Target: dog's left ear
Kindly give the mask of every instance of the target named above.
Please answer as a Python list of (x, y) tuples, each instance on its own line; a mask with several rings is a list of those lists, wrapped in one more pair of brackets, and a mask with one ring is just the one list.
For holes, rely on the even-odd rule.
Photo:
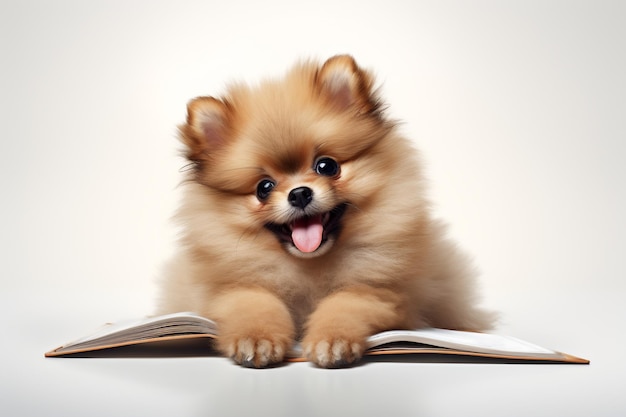
[(332, 104), (336, 108), (340, 110), (353, 109), (360, 113), (371, 113), (377, 110), (379, 105), (373, 90), (373, 78), (369, 73), (359, 68), (352, 56), (348, 55), (337, 55), (327, 60), (316, 75), (316, 84), (322, 93)]

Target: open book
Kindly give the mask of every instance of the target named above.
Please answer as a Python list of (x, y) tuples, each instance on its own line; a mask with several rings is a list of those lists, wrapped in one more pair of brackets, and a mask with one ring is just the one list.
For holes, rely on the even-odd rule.
[[(588, 360), (548, 349), (511, 337), (492, 334), (460, 331), (432, 328), (425, 328), (416, 330), (393, 330), (381, 332), (368, 338), (365, 356), (388, 355), (423, 354), (462, 357), (467, 360), (484, 358), (517, 362), (543, 362), (589, 364)], [(194, 345), (207, 352), (211, 352), (210, 341), (218, 337), (218, 325), (213, 321), (192, 313), (177, 313), (108, 325), (90, 335), (74, 341), (46, 353), (45, 357), (74, 356), (101, 356), (103, 351), (113, 357), (121, 349), (161, 346), (170, 349), (182, 349)], [(289, 361), (303, 361), (300, 347), (296, 345), (287, 356)], [(141, 353), (134, 352), (135, 357)]]

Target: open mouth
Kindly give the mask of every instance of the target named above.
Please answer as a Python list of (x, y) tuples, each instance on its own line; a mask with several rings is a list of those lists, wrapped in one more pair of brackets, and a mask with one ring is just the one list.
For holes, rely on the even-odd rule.
[(341, 226), (340, 221), (347, 207), (345, 203), (337, 206), (328, 212), (309, 216), (300, 217), (289, 223), (283, 224), (269, 223), (264, 226), (273, 232), (282, 243), (293, 245), (299, 252), (306, 254), (316, 252), (330, 237), (338, 234)]

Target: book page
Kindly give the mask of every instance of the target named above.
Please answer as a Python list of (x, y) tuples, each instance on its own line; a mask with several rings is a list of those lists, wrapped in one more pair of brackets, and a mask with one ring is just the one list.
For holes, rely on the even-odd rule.
[(383, 332), (372, 336), (368, 339), (368, 348), (394, 342), (411, 342), (427, 344), (436, 346), (482, 353), (510, 354), (548, 357), (558, 355), (557, 352), (511, 337), (493, 334), (450, 330), (444, 329), (427, 328), (412, 331), (408, 330), (395, 330)]
[(183, 312), (165, 315), (106, 324), (101, 328), (95, 332), (85, 337), (73, 341), (62, 347), (89, 346), (91, 342), (101, 342), (106, 341), (110, 342), (151, 337), (156, 337), (187, 332), (216, 334), (217, 326), (213, 321), (190, 312)]

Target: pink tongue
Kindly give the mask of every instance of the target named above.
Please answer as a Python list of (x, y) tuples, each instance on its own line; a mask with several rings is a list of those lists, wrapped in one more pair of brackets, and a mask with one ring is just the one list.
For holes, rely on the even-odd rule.
[(292, 240), (295, 245), (301, 252), (308, 253), (315, 251), (320, 245), (322, 241), (323, 227), (321, 220), (321, 214), (316, 217), (299, 219), (294, 222), (292, 229)]

